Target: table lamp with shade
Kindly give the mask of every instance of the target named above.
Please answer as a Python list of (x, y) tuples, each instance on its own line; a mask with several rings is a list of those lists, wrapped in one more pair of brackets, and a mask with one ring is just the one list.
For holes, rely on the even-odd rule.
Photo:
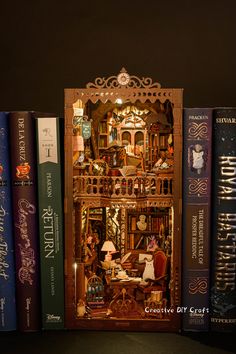
[(108, 253), (105, 256), (105, 261), (109, 261), (108, 262), (112, 260), (112, 256), (111, 252), (116, 252), (116, 249), (112, 241), (108, 240), (106, 240), (103, 245), (101, 249), (101, 251), (104, 251)]

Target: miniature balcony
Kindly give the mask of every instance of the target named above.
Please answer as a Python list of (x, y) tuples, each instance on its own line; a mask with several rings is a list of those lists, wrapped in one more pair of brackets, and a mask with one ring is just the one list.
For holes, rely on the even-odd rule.
[(77, 202), (81, 201), (84, 203), (88, 200), (95, 202), (95, 200), (111, 201), (114, 203), (120, 200), (128, 202), (137, 202), (147, 200), (153, 200), (171, 203), (173, 192), (173, 175), (160, 175), (158, 176), (151, 176), (143, 177), (137, 176), (121, 177), (99, 176), (74, 176), (74, 201)]

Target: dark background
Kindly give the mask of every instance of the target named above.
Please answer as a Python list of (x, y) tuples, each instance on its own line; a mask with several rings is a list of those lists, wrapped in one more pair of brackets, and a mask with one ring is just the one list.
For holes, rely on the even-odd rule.
[(85, 87), (86, 83), (92, 81), (97, 77), (107, 77), (118, 74), (121, 68), (125, 67), (130, 74), (142, 77), (150, 77), (166, 88), (178, 87), (184, 88), (184, 105), (190, 107), (205, 106), (236, 106), (235, 84), (236, 78), (235, 64), (236, 60), (235, 30), (236, 6), (235, 0), (214, 1), (150, 0), (93, 0), (40, 1), (24, 0), (12, 2), (3, 0), (0, 6), (0, 98), (0, 110), (37, 110), (51, 112), (63, 116), (64, 88), (75, 87)]

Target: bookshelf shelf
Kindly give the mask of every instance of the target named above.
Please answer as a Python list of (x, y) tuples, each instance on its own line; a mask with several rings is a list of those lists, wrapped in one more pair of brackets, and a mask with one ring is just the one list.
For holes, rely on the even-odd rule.
[[(148, 211), (143, 211), (139, 213), (127, 213), (128, 224), (127, 231), (127, 240), (126, 247), (128, 251), (135, 249), (144, 250), (149, 250), (149, 248), (153, 249), (153, 248), (165, 250), (165, 244), (167, 237), (169, 233), (171, 216), (171, 211), (168, 207), (161, 212), (154, 212), (155, 208), (149, 208)], [(138, 226), (140, 218), (144, 221), (144, 230), (140, 230)]]

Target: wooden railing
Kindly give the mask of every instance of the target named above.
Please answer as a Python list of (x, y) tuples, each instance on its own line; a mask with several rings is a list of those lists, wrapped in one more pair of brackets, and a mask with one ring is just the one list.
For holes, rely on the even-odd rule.
[(171, 197), (173, 193), (173, 176), (169, 175), (159, 175), (161, 176), (136, 177), (138, 176), (126, 177), (95, 176), (74, 176), (74, 199), (80, 198), (87, 197), (94, 198), (92, 197), (118, 198), (125, 198), (129, 199), (133, 198), (154, 197)]

